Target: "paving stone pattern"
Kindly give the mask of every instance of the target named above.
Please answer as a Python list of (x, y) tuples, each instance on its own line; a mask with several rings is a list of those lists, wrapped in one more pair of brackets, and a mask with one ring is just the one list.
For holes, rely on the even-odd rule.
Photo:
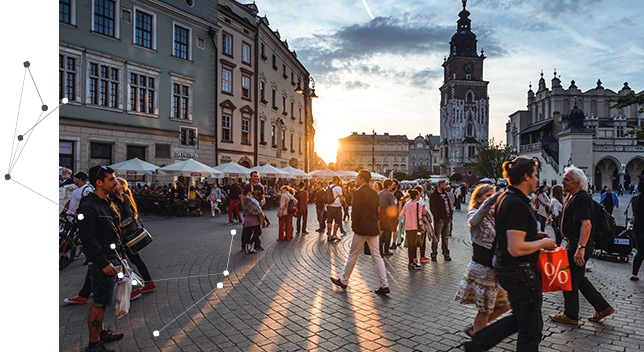
[[(155, 241), (141, 252), (158, 289), (131, 302), (130, 312), (124, 318), (116, 319), (111, 308), (106, 312), (106, 324), (125, 334), (124, 339), (107, 346), (120, 351), (419, 351), (459, 351), (467, 336), (461, 331), (474, 320), (475, 306), (460, 304), (453, 299), (460, 280), (471, 257), (471, 247), (464, 209), (455, 213), (453, 236), (451, 240), (452, 262), (445, 262), (440, 254), (437, 262), (424, 263), (422, 270), (407, 270), (407, 248), (394, 249), (395, 254), (385, 258), (391, 293), (381, 297), (373, 292), (380, 285), (371, 257), (361, 254), (346, 291), (332, 285), (328, 276), (340, 276), (346, 261), (351, 239), (350, 223), (344, 223), (348, 233), (340, 242), (330, 244), (316, 231), (315, 209), (312, 205), (309, 209), (308, 235), (296, 236), (290, 242), (277, 242), (277, 219), (275, 211), (267, 211), (272, 223), (262, 234), (264, 251), (251, 255), (240, 252), (241, 225), (225, 225), (227, 216), (174, 218), (144, 217), (143, 221), (154, 236)], [(644, 319), (642, 312), (644, 281), (629, 282), (631, 263), (617, 263), (592, 259), (589, 279), (616, 309), (616, 313), (597, 324), (584, 318), (593, 314), (593, 309), (582, 297), (580, 311), (582, 318), (578, 327), (553, 323), (546, 317), (563, 309), (562, 293), (545, 293), (543, 306), (544, 334), (541, 351), (635, 351), (644, 349)], [(59, 351), (82, 351), (88, 344), (87, 305), (63, 305), (62, 299), (77, 294), (82, 285), (86, 269), (81, 258), (59, 274)], [(515, 335), (505, 340), (491, 351), (514, 351)], [(624, 222), (622, 208), (615, 211), (619, 224)], [(231, 243), (230, 229), (238, 230)], [(152, 336), (155, 329), (160, 331), (159, 337)], [(222, 274), (227, 268), (231, 274), (227, 277)], [(223, 289), (216, 288), (221, 281)]]

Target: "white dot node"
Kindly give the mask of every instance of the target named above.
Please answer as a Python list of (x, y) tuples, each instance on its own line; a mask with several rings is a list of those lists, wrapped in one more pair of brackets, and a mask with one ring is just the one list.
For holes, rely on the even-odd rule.
[(111, 245), (110, 243), (110, 248), (113, 249), (117, 248), (116, 247), (116, 246), (113, 242)]
[(224, 276), (228, 276), (229, 275), (229, 271), (227, 270), (226, 269), (223, 273)]
[(223, 289), (223, 283), (219, 282), (217, 285), (217, 288), (221, 289), (222, 287)]
[(84, 219), (84, 215), (82, 214), (78, 214), (77, 218), (79, 219), (77, 220), (83, 220)]
[(132, 285), (138, 285), (138, 280), (132, 280)]
[(124, 275), (122, 272), (119, 272), (117, 275), (118, 278), (121, 279), (125, 276)]
[(68, 98), (63, 98), (62, 100), (62, 104), (67, 104), (68, 102)]
[(231, 230), (231, 235), (234, 235), (232, 236), (236, 235), (236, 230), (234, 229)]
[(159, 336), (159, 332), (160, 331), (157, 330), (153, 331), (153, 335), (154, 337), (158, 337)]

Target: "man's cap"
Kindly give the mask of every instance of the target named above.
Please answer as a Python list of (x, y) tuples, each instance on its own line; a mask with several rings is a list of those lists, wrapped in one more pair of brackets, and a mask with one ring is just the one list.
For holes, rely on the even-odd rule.
[(78, 172), (74, 177), (79, 179), (83, 181), (89, 180), (88, 179), (88, 175), (86, 173), (82, 172)]

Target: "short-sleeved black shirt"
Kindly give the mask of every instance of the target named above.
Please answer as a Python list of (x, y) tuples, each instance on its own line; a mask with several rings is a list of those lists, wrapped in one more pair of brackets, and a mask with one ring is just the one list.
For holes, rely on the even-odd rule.
[(501, 266), (516, 264), (523, 262), (536, 263), (538, 258), (538, 251), (524, 256), (514, 257), (507, 251), (508, 245), (507, 230), (517, 230), (526, 232), (525, 242), (535, 241), (539, 239), (537, 228), (537, 222), (534, 213), (531, 209), (529, 199), (519, 190), (511, 186), (509, 186), (506, 192), (500, 195), (497, 204), (495, 215), (496, 243), (497, 248), (496, 251), (497, 261)]
[(581, 220), (590, 220), (592, 212), (592, 202), (594, 201), (586, 191), (580, 190), (567, 201), (562, 213), (562, 219), (561, 230), (563, 235), (572, 241), (578, 240), (580, 236), (581, 226)]

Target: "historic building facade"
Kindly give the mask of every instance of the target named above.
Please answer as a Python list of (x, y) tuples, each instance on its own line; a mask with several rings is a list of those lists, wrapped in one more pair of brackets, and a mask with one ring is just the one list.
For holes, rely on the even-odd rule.
[(547, 87), (542, 72), (536, 92), (530, 87), (527, 93), (527, 110), (519, 110), (510, 115), (506, 127), (507, 144), (515, 149), (519, 154), (538, 158), (543, 166), (540, 173), (540, 183), (551, 185), (559, 183), (565, 167), (569, 165), (576, 165), (586, 172), (590, 183), (597, 189), (606, 186), (616, 189), (621, 185), (626, 188), (631, 184), (638, 182), (638, 176), (644, 173), (644, 142), (627, 133), (637, 127), (642, 128), (642, 116), (636, 104), (621, 109), (611, 108), (614, 103), (610, 100), (633, 91), (626, 82), (618, 92), (603, 87), (600, 79), (595, 87), (584, 92), (576, 86), (574, 79), (567, 89), (563, 87), (556, 70), (551, 81), (551, 88)]
[[(285, 82), (280, 68), (280, 81), (275, 83), (275, 89), (286, 96), (287, 117), (284, 126), (288, 150), (277, 156), (274, 150), (264, 150), (261, 141), (270, 141), (270, 117), (263, 109), (260, 93), (261, 76), (270, 85), (267, 79), (275, 70), (267, 67), (260, 53), (280, 53), (280, 63), (287, 62), (295, 77), (302, 77), (302, 84), (309, 82), (309, 75), (293, 53), (285, 49), (285, 42), (266, 40), (265, 34), (274, 35), (265, 19), (260, 19), (255, 4), (244, 5), (232, 0), (210, 1), (60, 0), (59, 12), (59, 96), (69, 101), (59, 109), (59, 164), (74, 170), (86, 170), (97, 164), (108, 165), (136, 157), (161, 166), (192, 158), (211, 166), (230, 161), (252, 166), (270, 163), (276, 166), (295, 163), (301, 168), (307, 168), (305, 147), (298, 148), (299, 139), (310, 140), (306, 126), (313, 126), (310, 94), (294, 94), (297, 81), (291, 77)], [(283, 101), (279, 100), (272, 106), (278, 106), (279, 114), (283, 117)]]
[(379, 135), (374, 132), (370, 134), (353, 132), (350, 136), (338, 140), (338, 150), (336, 160), (337, 169), (350, 170), (358, 170), (365, 169), (383, 174), (388, 173), (392, 170), (407, 173), (409, 162), (409, 150), (410, 142), (406, 135), (391, 135), (387, 133)]
[(407, 174), (412, 175), (416, 169), (426, 169), (432, 175), (440, 175), (440, 167), (438, 161), (440, 154), (440, 136), (435, 136), (431, 134), (423, 136), (420, 135), (410, 141), (409, 148), (409, 166)]
[(477, 41), (476, 36), (471, 30), (471, 22), (465, 0), (457, 24), (457, 31), (452, 37), (450, 43), (450, 52), (443, 62), (444, 74), (443, 84), (440, 88), (441, 97), (440, 110), (440, 166), (441, 174), (448, 176), (458, 172), (468, 180), (478, 179), (468, 166), (473, 162), (477, 146), (488, 143), (489, 123), (489, 109), (488, 82), (483, 79), (483, 62), (485, 58), (483, 52), (477, 54)]

